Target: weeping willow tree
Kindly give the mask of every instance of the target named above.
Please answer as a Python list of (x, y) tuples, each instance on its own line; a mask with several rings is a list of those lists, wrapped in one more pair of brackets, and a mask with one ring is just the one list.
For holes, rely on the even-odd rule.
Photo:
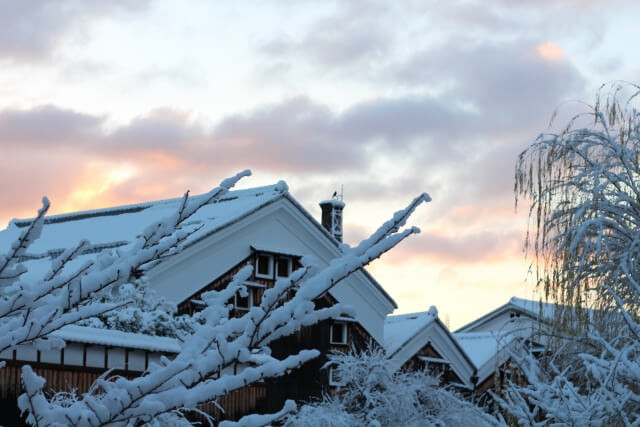
[(615, 83), (602, 86), (593, 105), (585, 105), (585, 111), (573, 117), (560, 132), (541, 134), (532, 145), (520, 154), (516, 164), (515, 187), (516, 199), (529, 201), (529, 227), (525, 247), (535, 263), (534, 276), (547, 299), (558, 303), (546, 353), (541, 359), (530, 355), (517, 361), (527, 380), (524, 386), (511, 383), (498, 400), (502, 407), (522, 425), (545, 425), (556, 423), (563, 425), (640, 425), (640, 208), (640, 114), (636, 108), (640, 87), (629, 83)]
[(586, 111), (573, 117), (560, 133), (542, 133), (532, 145), (520, 154), (516, 166), (515, 185), (516, 205), (520, 197), (530, 201), (529, 217), (530, 221), (526, 244), (527, 251), (534, 256), (536, 282), (544, 291), (546, 297), (569, 308), (562, 315), (569, 320), (588, 320), (595, 313), (625, 312), (637, 322), (640, 299), (640, 115), (635, 106), (640, 87), (629, 83), (617, 83), (601, 87), (594, 105), (585, 105)]

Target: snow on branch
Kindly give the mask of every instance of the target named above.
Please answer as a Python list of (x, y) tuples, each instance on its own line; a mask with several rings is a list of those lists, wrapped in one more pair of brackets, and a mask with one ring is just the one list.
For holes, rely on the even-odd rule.
[(532, 356), (521, 361), (520, 366), (525, 375), (526, 385), (510, 382), (500, 401), (502, 408), (518, 419), (521, 424), (546, 425), (557, 423), (568, 425), (640, 425), (640, 272), (640, 112), (638, 108), (639, 86), (624, 82), (616, 82), (602, 87), (593, 106), (573, 118), (560, 133), (543, 134), (519, 156), (516, 166), (516, 203), (521, 196), (530, 202), (530, 222), (527, 245), (533, 247), (536, 265), (536, 281), (544, 290), (548, 298), (559, 302), (555, 311), (554, 332), (561, 339), (553, 339), (542, 357), (537, 360)]
[[(146, 234), (120, 252), (102, 253), (96, 258), (88, 260), (81, 256), (89, 245), (84, 239), (76, 247), (67, 249), (51, 262), (49, 270), (38, 277), (23, 278), (28, 269), (26, 258), (30, 246), (40, 235), (49, 206), (49, 201), (45, 198), (37, 216), (20, 235), (7, 254), (0, 256), (0, 352), (20, 344), (34, 341), (39, 344), (52, 332), (66, 325), (101, 315), (127, 304), (97, 303), (91, 301), (92, 295), (109, 287), (115, 287), (132, 281), (144, 266), (179, 252), (181, 244), (194, 230), (185, 231), (181, 228), (185, 220), (197, 209), (220, 198), (241, 178), (248, 175), (250, 171), (244, 171), (232, 178), (223, 181), (221, 185), (187, 208), (190, 213), (171, 217), (155, 225), (153, 233)], [(188, 204), (188, 198), (185, 194), (184, 204)]]
[[(338, 304), (327, 308), (316, 309), (315, 301), (341, 281), (392, 248), (408, 236), (420, 232), (415, 226), (400, 230), (418, 205), (431, 199), (424, 193), (411, 202), (407, 208), (398, 212), (377, 231), (354, 250), (346, 251), (326, 266), (319, 265), (312, 258), (303, 258), (302, 267), (285, 279), (278, 280), (273, 288), (266, 290), (259, 306), (252, 307), (243, 317), (230, 317), (229, 299), (245, 290), (243, 284), (253, 271), (249, 266), (240, 270), (225, 289), (207, 292), (201, 297), (205, 306), (199, 314), (202, 324), (196, 323), (192, 334), (183, 337), (182, 349), (174, 359), (151, 365), (142, 377), (131, 379), (116, 376), (99, 378), (89, 392), (70, 400), (47, 398), (44, 393), (45, 383), (27, 366), (21, 373), (26, 392), (19, 398), (19, 405), (33, 425), (132, 425), (158, 417), (179, 417), (185, 411), (198, 411), (197, 405), (221, 398), (231, 392), (263, 379), (283, 375), (319, 355), (318, 350), (301, 350), (282, 359), (272, 357), (268, 346), (275, 340), (292, 334), (304, 327), (345, 314), (353, 314), (352, 308)], [(94, 293), (110, 286), (126, 283), (144, 271), (144, 266), (178, 250), (190, 231), (182, 230), (181, 225), (201, 207), (220, 199), (238, 180), (250, 172), (245, 171), (225, 181), (217, 188), (191, 202), (186, 193), (177, 212), (165, 220), (148, 227), (138, 241), (123, 250), (90, 262), (68, 272), (65, 267), (78, 255), (79, 249), (66, 251), (60, 263), (56, 263), (42, 281), (32, 284), (13, 284), (15, 292), (5, 297), (0, 306), (0, 313), (13, 313), (9, 320), (0, 324), (0, 333), (7, 331), (9, 339), (0, 338), (0, 349), (42, 337), (62, 326), (113, 308), (109, 305), (83, 304)], [(267, 416), (246, 418), (240, 425), (258, 425), (281, 417), (293, 409), (288, 402), (281, 412)], [(31, 320), (34, 300), (45, 311)], [(19, 329), (27, 328), (17, 336), (9, 328)], [(30, 327), (19, 325), (26, 319), (32, 322)]]
[(389, 360), (383, 349), (371, 347), (360, 352), (353, 350), (347, 354), (338, 353), (330, 355), (324, 369), (331, 369), (331, 374), (338, 386), (336, 392), (329, 395), (325, 395), (321, 401), (305, 404), (296, 411), (286, 417), (284, 426), (290, 427), (303, 425), (356, 427), (383, 426), (496, 426), (501, 424), (498, 420), (485, 413), (483, 409), (463, 399), (458, 393), (440, 384), (439, 378), (428, 371), (410, 371), (398, 370)]

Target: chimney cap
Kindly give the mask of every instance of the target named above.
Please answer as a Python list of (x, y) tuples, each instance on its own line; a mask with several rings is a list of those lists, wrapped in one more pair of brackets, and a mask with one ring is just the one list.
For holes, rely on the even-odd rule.
[(329, 200), (324, 200), (320, 202), (319, 203), (320, 206), (327, 205), (331, 205), (335, 207), (339, 207), (344, 208), (345, 204), (343, 201), (335, 199), (327, 199)]

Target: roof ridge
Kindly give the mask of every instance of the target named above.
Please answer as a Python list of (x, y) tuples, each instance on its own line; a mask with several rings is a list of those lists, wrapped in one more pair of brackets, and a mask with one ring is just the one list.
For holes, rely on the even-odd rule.
[[(175, 197), (166, 199), (114, 206), (63, 213), (45, 216), (44, 224), (50, 224), (107, 216), (111, 216), (123, 214), (140, 212), (149, 208), (157, 206), (166, 205), (179, 202), (184, 197)], [(217, 203), (253, 195), (257, 196), (262, 194), (267, 191), (273, 190), (283, 192), (288, 190), (286, 185), (282, 180), (275, 184), (244, 189), (231, 190), (221, 198), (212, 203)], [(21, 228), (29, 226), (35, 218), (14, 218), (10, 221), (9, 226), (14, 225)], [(200, 197), (208, 193), (204, 193), (190, 196), (191, 199)]]
[(418, 316), (422, 316), (426, 317), (427, 316), (435, 318), (438, 317), (437, 312), (436, 310), (435, 312), (430, 308), (429, 310), (421, 312), (403, 313), (402, 314), (388, 315), (385, 319), (385, 321), (390, 320), (400, 320), (401, 317)]

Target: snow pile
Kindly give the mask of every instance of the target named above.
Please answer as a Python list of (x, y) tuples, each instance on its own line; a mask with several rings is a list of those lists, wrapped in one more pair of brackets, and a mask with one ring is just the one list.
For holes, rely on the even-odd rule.
[(74, 325), (67, 325), (51, 334), (52, 337), (59, 338), (67, 342), (83, 343), (126, 348), (147, 350), (155, 352), (174, 353), (178, 353), (181, 349), (179, 341), (171, 338), (163, 337), (155, 337), (144, 334), (128, 333), (115, 330), (100, 329)]

